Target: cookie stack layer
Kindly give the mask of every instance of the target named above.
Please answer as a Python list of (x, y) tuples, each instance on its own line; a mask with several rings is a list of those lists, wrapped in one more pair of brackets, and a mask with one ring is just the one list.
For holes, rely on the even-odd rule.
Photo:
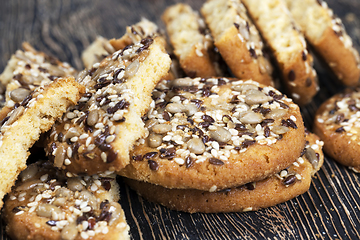
[[(286, 169), (295, 163), (305, 149), (305, 132), (299, 107), (288, 98), (272, 87), (262, 85), (257, 82), (223, 78), (183, 78), (170, 81), (162, 81), (153, 93), (153, 107), (143, 119), (148, 132), (147, 138), (139, 140), (131, 153), (132, 159), (129, 165), (118, 173), (123, 176), (140, 181), (162, 186), (169, 189), (193, 189), (198, 191), (217, 192), (265, 179)], [(251, 207), (255, 210), (262, 206), (248, 206), (235, 205), (231, 208), (226, 211), (237, 211)], [(196, 207), (180, 208), (185, 211), (196, 211)], [(299, 181), (311, 180), (311, 174), (303, 178), (299, 177)]]

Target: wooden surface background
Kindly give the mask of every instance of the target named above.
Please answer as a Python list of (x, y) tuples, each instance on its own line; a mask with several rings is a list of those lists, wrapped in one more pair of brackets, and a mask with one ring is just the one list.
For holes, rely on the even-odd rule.
[[(274, 207), (255, 212), (220, 214), (188, 214), (169, 210), (156, 204), (150, 203), (140, 197), (121, 183), (121, 204), (125, 211), (130, 228), (132, 239), (167, 239), (360, 239), (360, 174), (356, 174), (326, 157), (324, 165), (314, 179), (308, 192), (292, 200)], [(23, 41), (28, 41), (38, 49), (68, 62), (81, 71), (82, 65), (80, 58), (81, 52), (99, 35), (109, 38), (122, 36), (125, 30), (125, 26), (138, 22), (142, 16), (163, 26), (159, 17), (166, 7), (180, 1), (174, 0), (130, 0), (126, 1), (106, 0), (99, 1), (91, 0), (58, 0), (54, 1), (38, 0), (7, 0), (1, 1), (0, 10), (0, 71), (2, 71), (11, 55), (20, 47)], [(327, 0), (328, 4), (343, 21), (358, 50), (360, 50), (360, 0)], [(317, 61), (316, 66), (320, 78), (321, 90), (312, 103), (302, 109), (304, 120), (307, 127), (311, 129), (314, 113), (319, 105), (330, 96), (342, 89)], [(191, 4), (195, 9), (199, 9), (204, 0), (182, 1)], [(2, 239), (8, 239), (1, 224), (0, 228)]]

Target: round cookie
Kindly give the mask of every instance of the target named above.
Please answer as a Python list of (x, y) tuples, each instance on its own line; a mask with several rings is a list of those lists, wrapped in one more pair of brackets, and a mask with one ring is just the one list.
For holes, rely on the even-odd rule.
[(335, 160), (344, 165), (349, 167), (356, 172), (360, 172), (360, 161), (359, 157), (360, 153), (360, 126), (359, 122), (360, 116), (360, 89), (359, 88), (352, 90), (348, 89), (344, 92), (336, 95), (324, 102), (317, 111), (314, 122), (314, 131), (324, 142), (324, 152)]
[(158, 203), (174, 210), (192, 213), (199, 212), (207, 213), (228, 212), (234, 212), (255, 211), (262, 208), (270, 207), (289, 200), (305, 192), (309, 189), (312, 177), (322, 166), (324, 157), (321, 149), (323, 144), (316, 135), (311, 134), (306, 137), (307, 143), (301, 156), (289, 167), (272, 176), (262, 180), (244, 185), (236, 188), (231, 188), (216, 192), (207, 192), (191, 189), (169, 189), (155, 185), (130, 179), (125, 179), (125, 182), (141, 196), (150, 201)]
[(303, 35), (298, 28), (284, 1), (280, 0), (242, 0), (243, 4), (247, 7), (248, 12), (272, 53), (282, 74), (282, 83), (296, 103), (300, 105), (305, 105), (309, 103), (319, 90), (316, 71), (313, 67), (313, 58), (307, 49), (307, 44)]
[(130, 164), (118, 173), (122, 176), (163, 186), (167, 188), (189, 188), (210, 191), (215, 191), (244, 184), (262, 179), (287, 167), (299, 156), (305, 144), (303, 121), (298, 106), (274, 88), (262, 85), (254, 81), (230, 80), (226, 78), (184, 78), (171, 81), (162, 81), (153, 93), (153, 107), (143, 119), (149, 132), (148, 137), (140, 140), (131, 153), (132, 158)]
[(201, 11), (214, 39), (214, 43), (223, 58), (235, 76), (240, 79), (250, 79), (266, 85), (274, 85), (271, 75), (273, 69), (269, 60), (264, 53), (264, 44), (257, 29), (250, 18), (245, 7), (240, 0), (208, 0), (202, 6)]
[(151, 102), (151, 93), (162, 76), (166, 75), (170, 66), (170, 58), (165, 52), (162, 39), (156, 38), (146, 38), (113, 53), (100, 62), (93, 65), (92, 69), (81, 72), (76, 80), (86, 87), (86, 92), (79, 101), (78, 105), (68, 109), (61, 119), (55, 124), (50, 132), (47, 142), (46, 151), (55, 166), (65, 168), (73, 173), (82, 173), (93, 174), (101, 172), (119, 170), (129, 163), (129, 152), (136, 140), (144, 136), (145, 130), (141, 117), (147, 110)]
[(66, 239), (76, 240), (81, 239), (130, 239), (128, 231), (129, 227), (126, 222), (123, 210), (117, 202), (119, 199), (119, 187), (116, 182), (116, 176), (104, 174), (89, 176), (75, 176), (53, 167), (49, 161), (40, 161), (34, 164), (29, 165), (27, 169), (22, 172), (13, 190), (8, 196), (5, 202), (4, 211), (2, 216), (6, 224), (6, 232), (13, 239), (47, 239), (51, 240)]
[(216, 53), (212, 51), (214, 47), (212, 38), (203, 21), (200, 17), (198, 12), (193, 10), (188, 4), (179, 3), (178, 4), (168, 7), (162, 15), (162, 20), (164, 21), (170, 41), (174, 49), (174, 53), (179, 60), (180, 65), (186, 74), (187, 76), (196, 77), (209, 77), (218, 76), (219, 74), (216, 70), (212, 56)]
[(359, 54), (353, 45), (353, 43), (350, 37), (346, 32), (345, 28), (340, 18), (337, 17), (325, 1), (313, 0), (286, 0), (287, 5), (292, 15), (300, 26), (302, 31), (309, 42), (328, 65), (343, 84), (355, 87), (359, 84), (360, 72), (360, 59)]

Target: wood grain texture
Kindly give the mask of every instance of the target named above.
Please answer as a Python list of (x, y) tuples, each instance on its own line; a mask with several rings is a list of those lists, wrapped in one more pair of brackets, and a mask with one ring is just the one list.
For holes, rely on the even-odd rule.
[[(277, 206), (255, 212), (220, 214), (189, 214), (169, 210), (156, 204), (150, 203), (143, 199), (123, 184), (120, 178), (121, 190), (121, 198), (120, 202), (124, 209), (131, 229), (131, 235), (133, 239), (292, 239), (360, 239), (360, 174), (356, 174), (326, 157), (324, 165), (313, 180), (308, 192), (292, 200)], [(105, 0), (101, 1), (89, 0), (60, 0), (56, 1), (36, 0), (14, 0), (2, 2), (0, 9), (0, 71), (2, 71), (11, 55), (20, 47), (23, 41), (28, 41), (38, 49), (69, 63), (79, 70), (83, 67), (80, 58), (81, 52), (99, 35), (109, 38), (120, 37), (124, 32), (126, 26), (138, 22), (141, 17), (145, 17), (164, 27), (159, 17), (166, 7), (181, 0), (137, 0), (127, 1)], [(358, 50), (360, 50), (360, 0), (328, 0), (328, 4), (343, 21)], [(321, 89), (314, 101), (302, 109), (305, 124), (311, 130), (314, 114), (319, 105), (329, 97), (343, 89), (341, 85), (336, 83), (334, 78), (319, 61), (315, 61), (315, 67), (318, 71)], [(205, 0), (198, 1), (182, 0), (191, 5), (197, 10)], [(8, 239), (1, 223), (0, 230), (1, 239)]]

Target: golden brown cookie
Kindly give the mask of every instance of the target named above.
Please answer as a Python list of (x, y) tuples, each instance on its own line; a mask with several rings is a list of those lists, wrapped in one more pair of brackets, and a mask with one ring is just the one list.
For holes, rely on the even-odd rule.
[[(68, 78), (58, 78), (49, 84), (35, 89), (1, 121), (0, 136), (0, 199), (3, 198), (6, 193), (10, 192), (11, 188), (14, 184), (19, 173), (26, 168), (26, 160), (30, 154), (29, 149), (39, 138), (41, 133), (48, 131), (58, 118), (60, 118), (69, 106), (76, 104), (84, 90), (84, 87), (76, 82), (72, 76)], [(3, 205), (1, 199), (0, 202), (0, 207)]]
[(353, 90), (349, 89), (343, 93), (338, 94), (332, 97), (323, 103), (317, 111), (314, 122), (314, 131), (324, 142), (324, 152), (340, 163), (350, 168), (356, 172), (360, 172), (360, 160), (358, 156), (360, 155), (360, 126), (359, 122), (360, 116), (360, 93), (359, 89)]
[(239, 187), (226, 189), (218, 192), (209, 192), (191, 189), (169, 189), (159, 186), (126, 178), (125, 182), (141, 196), (150, 201), (155, 202), (174, 210), (192, 213), (198, 212), (209, 213), (255, 211), (261, 208), (266, 208), (289, 200), (305, 192), (309, 189), (311, 181), (311, 177), (319, 170), (323, 163), (322, 143), (315, 134), (311, 134), (306, 138), (308, 142), (301, 155), (292, 165), (276, 174), (263, 180), (246, 184)]
[(45, 85), (60, 77), (65, 77), (74, 76), (78, 73), (66, 62), (61, 62), (55, 58), (48, 55), (42, 52), (37, 51), (28, 43), (24, 41), (23, 46), (24, 51), (18, 50), (10, 59), (4, 71), (0, 76), (0, 80), (3, 85), (6, 86), (5, 99), (5, 105), (0, 112), (0, 119), (2, 120), (9, 112), (13, 110), (15, 106), (21, 103), (25, 97), (26, 97), (37, 87)]
[(286, 0), (287, 5), (291, 12), (294, 18), (300, 26), (310, 44), (314, 46), (315, 50), (318, 52), (342, 83), (348, 86), (357, 86), (359, 82), (360, 72), (360, 61), (359, 54), (353, 46), (352, 40), (346, 32), (341, 20), (342, 19), (336, 17), (325, 1), (311, 0)]
[(151, 102), (151, 92), (160, 79), (168, 72), (170, 64), (170, 58), (165, 52), (162, 42), (155, 38), (145, 38), (139, 42), (129, 45), (122, 50), (117, 51), (100, 62), (94, 65), (92, 69), (86, 70), (79, 74), (77, 80), (86, 86), (86, 92), (80, 100), (78, 105), (68, 109), (67, 113), (53, 126), (48, 139), (46, 150), (56, 167), (63, 167), (74, 173), (81, 173), (94, 174), (99, 172), (119, 170), (129, 164), (129, 152), (136, 140), (144, 136), (145, 130), (141, 117), (147, 110)]
[(238, 0), (208, 0), (202, 7), (201, 12), (214, 38), (214, 43), (225, 61), (235, 76), (241, 79), (251, 79), (266, 85), (271, 85), (273, 84), (271, 76), (272, 72), (272, 67), (268, 59), (264, 57), (263, 50), (263, 43), (256, 28), (248, 16), (244, 5)]
[(210, 34), (206, 30), (205, 25), (197, 12), (192, 9), (188, 4), (179, 3), (178, 4), (168, 7), (163, 14), (162, 18), (165, 23), (168, 35), (171, 43), (174, 49), (174, 53), (178, 59), (181, 67), (188, 76), (195, 77), (208, 77), (217, 76), (216, 68), (210, 56), (215, 54), (210, 52), (213, 50), (213, 41)]
[(117, 239), (130, 239), (129, 234), (129, 227), (126, 222), (123, 210), (117, 201), (119, 200), (119, 187), (116, 182), (116, 176), (104, 174), (88, 176), (75, 176), (53, 167), (52, 163), (48, 161), (41, 161), (30, 165), (19, 175), (19, 179), (6, 200), (2, 217), (6, 223), (6, 232), (13, 239), (45, 239), (52, 240), (69, 239), (73, 240), (86, 239)]
[(131, 153), (132, 158), (130, 164), (124, 169), (120, 171), (120, 175), (134, 179), (160, 185), (169, 188), (190, 188), (208, 191), (214, 191), (236, 186), (265, 178), (288, 166), (300, 155), (305, 143), (303, 122), (298, 106), (274, 88), (265, 86), (253, 81), (231, 80), (224, 78), (184, 78), (166, 82), (161, 82), (153, 93), (154, 101), (150, 110), (144, 119), (148, 132), (147, 139), (140, 139)]
[(276, 60), (281, 71), (284, 85), (296, 103), (304, 105), (310, 102), (318, 90), (318, 86), (316, 73), (312, 66), (314, 60), (307, 50), (307, 45), (304, 37), (297, 27), (294, 20), (286, 6), (285, 2), (281, 0), (242, 0), (259, 31), (269, 46)]
[(82, 52), (81, 57), (83, 63), (85, 68), (87, 69), (91, 69), (93, 65), (99, 62), (109, 55), (110, 54), (114, 53), (115, 51), (114, 47), (110, 44), (109, 40), (103, 37), (99, 36), (97, 36), (97, 37), (94, 42), (93, 42)]

